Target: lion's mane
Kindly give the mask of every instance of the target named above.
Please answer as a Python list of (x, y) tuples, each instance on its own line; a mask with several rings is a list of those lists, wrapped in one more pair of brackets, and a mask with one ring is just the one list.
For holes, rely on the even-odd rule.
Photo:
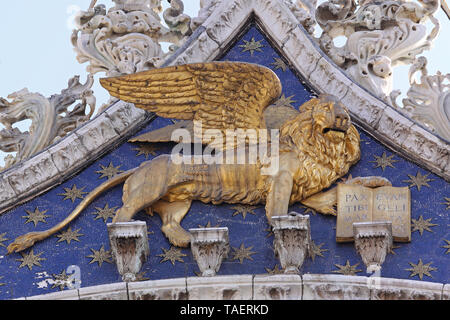
[(360, 137), (356, 128), (352, 125), (348, 130), (344, 140), (340, 143), (335, 143), (327, 138), (322, 132), (323, 128), (320, 124), (324, 117), (327, 111), (323, 109), (317, 112), (318, 105), (315, 110), (312, 102), (298, 116), (284, 124), (281, 129), (280, 136), (280, 142), (283, 147), (279, 152), (291, 152), (295, 150), (302, 165), (294, 177), (294, 184), (291, 199), (291, 203), (297, 202), (331, 186), (337, 179), (345, 175), (349, 170), (352, 165), (359, 161), (360, 157)]

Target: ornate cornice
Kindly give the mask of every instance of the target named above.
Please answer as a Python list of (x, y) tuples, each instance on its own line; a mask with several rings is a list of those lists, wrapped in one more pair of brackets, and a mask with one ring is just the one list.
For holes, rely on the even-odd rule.
[(241, 275), (206, 277), (193, 277), (137, 282), (125, 282), (89, 287), (30, 297), (25, 297), (15, 300), (243, 300), (385, 300), (450, 300), (450, 285), (446, 284), (420, 281), (385, 278), (321, 274), (289, 275)]

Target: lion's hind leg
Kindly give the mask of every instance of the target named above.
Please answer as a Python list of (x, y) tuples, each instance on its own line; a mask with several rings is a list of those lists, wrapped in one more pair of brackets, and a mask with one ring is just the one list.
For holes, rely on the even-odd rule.
[(123, 206), (117, 211), (112, 223), (123, 222), (129, 222), (137, 212), (151, 206), (162, 198), (167, 192), (170, 187), (169, 183), (171, 163), (168, 157), (161, 156), (143, 165), (125, 181), (123, 189), (123, 196), (122, 198)]
[(153, 211), (157, 212), (160, 216), (163, 224), (161, 228), (162, 231), (169, 240), (171, 244), (180, 247), (187, 247), (190, 242), (190, 234), (181, 227), (180, 223), (186, 214), (189, 210), (191, 206), (192, 200), (188, 200), (173, 202), (169, 202), (161, 200), (151, 206)]

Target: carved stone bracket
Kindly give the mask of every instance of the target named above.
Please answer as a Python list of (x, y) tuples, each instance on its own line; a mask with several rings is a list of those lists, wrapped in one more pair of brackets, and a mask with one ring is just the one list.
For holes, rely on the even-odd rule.
[(381, 265), (384, 263), (386, 256), (391, 249), (393, 244), (392, 227), (392, 223), (387, 221), (380, 221), (378, 222), (367, 222), (353, 223), (354, 236), (355, 242), (355, 248), (360, 255), (367, 268), (367, 273), (373, 273), (381, 270)]
[(311, 240), (310, 227), (310, 219), (309, 214), (305, 216), (292, 212), (289, 215), (272, 217), (272, 221), (273, 231), (275, 236), (274, 241), (274, 250), (276, 255), (279, 259), (284, 272), (290, 274), (297, 274), (309, 252)]
[(147, 259), (149, 255), (149, 249), (146, 223), (142, 221), (132, 221), (134, 222), (118, 223), (109, 223), (107, 226), (112, 254), (119, 272), (122, 276), (123, 282), (131, 282), (136, 280), (136, 276)]
[(228, 228), (198, 228), (194, 229), (189, 229), (191, 236), (191, 249), (195, 260), (196, 260), (203, 277), (208, 277), (215, 276), (219, 270), (222, 262), (228, 255), (229, 247)]

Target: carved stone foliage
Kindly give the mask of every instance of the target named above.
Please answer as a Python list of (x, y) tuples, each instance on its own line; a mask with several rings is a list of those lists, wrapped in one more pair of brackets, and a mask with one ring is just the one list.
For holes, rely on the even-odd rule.
[(286, 271), (284, 273), (297, 274), (309, 252), (311, 240), (309, 216), (304, 216), (293, 212), (286, 216), (276, 216), (272, 218), (273, 231), (275, 236), (274, 239), (274, 248), (276, 255), (279, 257), (282, 268)]
[(316, 23), (314, 18), (317, 0), (283, 0), (284, 4), (289, 8), (297, 19), (307, 31), (308, 33), (313, 34), (314, 32), (314, 27)]
[[(413, 119), (423, 124), (442, 137), (450, 141), (450, 74), (442, 74), (439, 72), (435, 75), (429, 75), (426, 67), (427, 61), (425, 57), (419, 57), (410, 69), (409, 78), (411, 86), (407, 93), (407, 98), (403, 99), (403, 107), (396, 105), (395, 98), (401, 93), (397, 91), (392, 92), (391, 97), (394, 107), (404, 112)], [(418, 83), (414, 77), (419, 71), (421, 74)]]
[(193, 31), (195, 30), (206, 21), (206, 20), (213, 12), (218, 6), (221, 2), (220, 0), (200, 0), (200, 10), (197, 17), (191, 19), (191, 28)]
[[(93, 82), (93, 77), (89, 75), (85, 84), (79, 83), (79, 75), (69, 80), (68, 87), (60, 93), (47, 98), (38, 93), (30, 93), (26, 88), (7, 97), (12, 100), (10, 102), (5, 99), (0, 98), (0, 122), (5, 128), (0, 131), (0, 150), (7, 153), (11, 153), (16, 152), (15, 156), (10, 154), (5, 157), (5, 168), (0, 168), (0, 170), (7, 168), (37, 153), (69, 133), (90, 119), (95, 109), (96, 100), (91, 89)], [(13, 125), (24, 120), (30, 120), (31, 124), (27, 132), (22, 132)], [(81, 101), (74, 106), (73, 106), (76, 101)]]
[[(77, 26), (72, 35), (72, 43), (77, 54), (77, 60), (81, 63), (90, 62), (87, 71), (91, 73), (104, 72), (109, 76), (113, 76), (121, 74), (130, 74), (160, 66), (165, 57), (179, 47), (195, 28), (205, 20), (217, 1), (203, 1), (200, 12), (201, 16), (194, 21), (184, 13), (184, 6), (182, 0), (171, 0), (171, 7), (165, 10), (162, 15), (167, 27), (162, 22), (160, 15), (162, 9), (161, 0), (112, 0), (116, 5), (107, 11), (104, 5), (95, 6), (95, 1), (87, 11), (80, 12), (76, 20)], [(172, 44), (167, 53), (163, 51), (160, 42), (166, 42)]]
[(197, 262), (200, 270), (203, 276), (215, 276), (219, 270), (222, 262), (228, 255), (229, 249), (228, 228), (200, 228), (196, 229), (190, 229), (191, 239), (191, 247), (194, 258)]
[(392, 230), (392, 222), (370, 222), (368, 223), (365, 222), (361, 223), (354, 223), (353, 226), (356, 251), (361, 255), (363, 261), (367, 268), (367, 273), (373, 273), (381, 270), (381, 266), (384, 262), (387, 254), (391, 250), (393, 241)]
[(135, 281), (142, 266), (146, 261), (149, 254), (149, 248), (146, 223), (142, 221), (134, 221), (136, 222), (118, 223), (112, 223), (108, 224), (108, 231), (112, 253), (119, 272), (122, 276), (123, 282), (130, 282)]
[[(380, 2), (369, 0), (359, 1), (358, 6), (354, 0), (333, 0), (320, 4), (316, 11), (316, 20), (323, 29), (323, 33), (318, 41), (321, 47), (337, 65), (344, 69), (351, 78), (383, 100), (389, 102), (389, 95), (392, 90), (393, 76), (393, 69), (396, 65), (413, 63), (417, 55), (430, 48), (432, 42), (439, 32), (439, 22), (432, 16), (440, 6), (440, 0), (434, 0), (418, 3), (401, 0)], [(344, 36), (348, 39), (343, 47), (336, 47), (333, 41), (340, 36)], [(424, 24), (428, 19), (435, 25), (428, 35)]]

